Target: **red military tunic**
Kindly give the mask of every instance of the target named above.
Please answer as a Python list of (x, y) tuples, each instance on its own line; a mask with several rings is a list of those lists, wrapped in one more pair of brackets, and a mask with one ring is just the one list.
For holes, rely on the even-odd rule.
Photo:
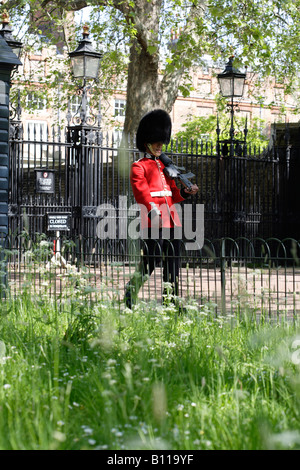
[(163, 173), (164, 165), (158, 158), (153, 158), (149, 156), (145, 156), (132, 164), (130, 176), (131, 185), (136, 202), (140, 205), (141, 213), (141, 228), (151, 227), (151, 220), (149, 216), (150, 211), (154, 211), (161, 214), (162, 218), (162, 227), (168, 227), (181, 226), (180, 218), (174, 204), (181, 202), (186, 198), (181, 195), (180, 189), (176, 185), (175, 181), (167, 176)]

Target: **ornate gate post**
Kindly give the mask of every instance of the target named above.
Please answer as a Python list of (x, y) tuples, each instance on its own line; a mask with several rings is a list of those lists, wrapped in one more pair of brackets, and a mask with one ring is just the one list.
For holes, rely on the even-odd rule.
[(66, 196), (73, 208), (73, 214), (75, 234), (84, 238), (95, 236), (94, 231), (90, 230), (88, 220), (95, 219), (97, 207), (97, 202), (99, 198), (99, 192), (101, 188), (101, 182), (97, 176), (98, 174), (97, 168), (99, 165), (99, 154), (101, 147), (102, 140), (101, 123), (101, 117), (99, 113), (97, 121), (97, 125), (92, 125), (80, 124), (67, 127), (67, 141), (69, 145), (67, 160), (66, 187)]
[(78, 87), (78, 94), (82, 96), (80, 106), (72, 120), (76, 125), (73, 127), (68, 126), (68, 143), (72, 144), (72, 150), (70, 170), (72, 169), (73, 174), (69, 174), (73, 183), (73, 195), (72, 192), (72, 185), (70, 185), (70, 178), (67, 181), (67, 187), (73, 200), (73, 205), (77, 206), (80, 212), (77, 217), (79, 221), (78, 231), (81, 236), (85, 236), (86, 232), (84, 224), (84, 208), (91, 205), (95, 198), (93, 193), (92, 182), (93, 168), (95, 164), (93, 156), (92, 144), (98, 141), (97, 136), (100, 126), (98, 116), (98, 128), (94, 128), (95, 120), (89, 105), (89, 94), (92, 89), (92, 83), (98, 80), (99, 71), (101, 59), (103, 54), (93, 48), (92, 42), (89, 38), (89, 27), (86, 25), (83, 26), (82, 38), (75, 51), (69, 52), (72, 68), (72, 73)]
[[(22, 64), (18, 58), (13, 52), (4, 39), (0, 36), (0, 225), (1, 247), (0, 261), (2, 266), (5, 262), (5, 256), (4, 252), (6, 239), (8, 232), (8, 213), (9, 191), (9, 100), (11, 71), (17, 66)], [(3, 288), (6, 284), (6, 267), (1, 266), (1, 282), (0, 288), (2, 297), (4, 293)]]

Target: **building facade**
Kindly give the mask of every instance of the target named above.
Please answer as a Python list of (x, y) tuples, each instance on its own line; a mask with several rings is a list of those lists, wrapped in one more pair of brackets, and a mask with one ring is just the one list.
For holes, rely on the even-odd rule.
[[(23, 65), (20, 69), (14, 83), (15, 88), (21, 89), (23, 98), (22, 119), (26, 136), (30, 138), (34, 128), (39, 128), (38, 132), (43, 136), (47, 134), (47, 129), (55, 124), (64, 125), (67, 121), (67, 117), (73, 119), (80, 107), (80, 96), (74, 92), (71, 96), (69, 106), (62, 106), (63, 98), (63, 86), (57, 85), (48, 92), (48, 99), (43, 87), (51, 81), (51, 73), (61, 74), (62, 80), (72, 80), (63, 73), (66, 68), (68, 57), (66, 49), (58, 54), (55, 46), (41, 48), (32, 48), (22, 59)], [(298, 122), (300, 114), (296, 113), (297, 103), (297, 98), (286, 95), (284, 86), (271, 78), (266, 79), (258, 88), (256, 76), (250, 72), (247, 76), (243, 97), (237, 102), (240, 116), (247, 116), (249, 124), (255, 117), (263, 120), (266, 126), (265, 131), (267, 135), (272, 124), (276, 122)], [(209, 63), (206, 67), (200, 67), (191, 71), (192, 89), (190, 96), (184, 97), (179, 93), (171, 112), (173, 127), (173, 135), (182, 129), (183, 124), (193, 116), (208, 116), (217, 113), (216, 97), (219, 92), (217, 74), (222, 70)], [(123, 88), (117, 89), (107, 97), (101, 100), (102, 127), (103, 131), (112, 133), (116, 139), (121, 133), (125, 117), (126, 101), (126, 83)]]

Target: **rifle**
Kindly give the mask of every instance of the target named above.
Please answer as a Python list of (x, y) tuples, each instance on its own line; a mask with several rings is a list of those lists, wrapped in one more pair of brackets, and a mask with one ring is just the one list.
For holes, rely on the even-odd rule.
[(159, 158), (165, 166), (164, 170), (163, 170), (166, 176), (171, 177), (169, 178), (174, 179), (178, 178), (181, 182), (187, 189), (191, 189), (192, 188), (192, 184), (190, 180), (189, 179), (195, 176), (194, 174), (190, 172), (185, 174), (180, 173), (186, 169), (183, 167), (179, 167), (173, 164), (172, 160), (163, 153), (162, 153)]

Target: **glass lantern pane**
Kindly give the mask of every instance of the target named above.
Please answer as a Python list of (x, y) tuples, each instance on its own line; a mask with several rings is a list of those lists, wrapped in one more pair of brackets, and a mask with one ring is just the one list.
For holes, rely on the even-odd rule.
[(72, 57), (72, 66), (74, 77), (77, 78), (84, 77), (84, 58), (82, 57)]
[(233, 94), (233, 81), (232, 77), (222, 77), (219, 81), (220, 89), (222, 96), (227, 97), (231, 97)]
[(99, 58), (96, 58), (89, 56), (87, 57), (86, 58), (86, 72), (85, 70), (86, 76), (87, 78), (91, 78), (93, 79), (97, 78), (99, 65)]
[(240, 78), (235, 77), (234, 81), (234, 85), (233, 96), (240, 97), (243, 95), (244, 85), (245, 80), (244, 77), (238, 77)]
[(20, 49), (18, 48), (12, 48), (13, 53), (18, 57), (19, 57), (19, 55)]
[(21, 54), (21, 50), (22, 48), (17, 46), (15, 47), (13, 47), (12, 50), (15, 55), (16, 55), (19, 59)]

